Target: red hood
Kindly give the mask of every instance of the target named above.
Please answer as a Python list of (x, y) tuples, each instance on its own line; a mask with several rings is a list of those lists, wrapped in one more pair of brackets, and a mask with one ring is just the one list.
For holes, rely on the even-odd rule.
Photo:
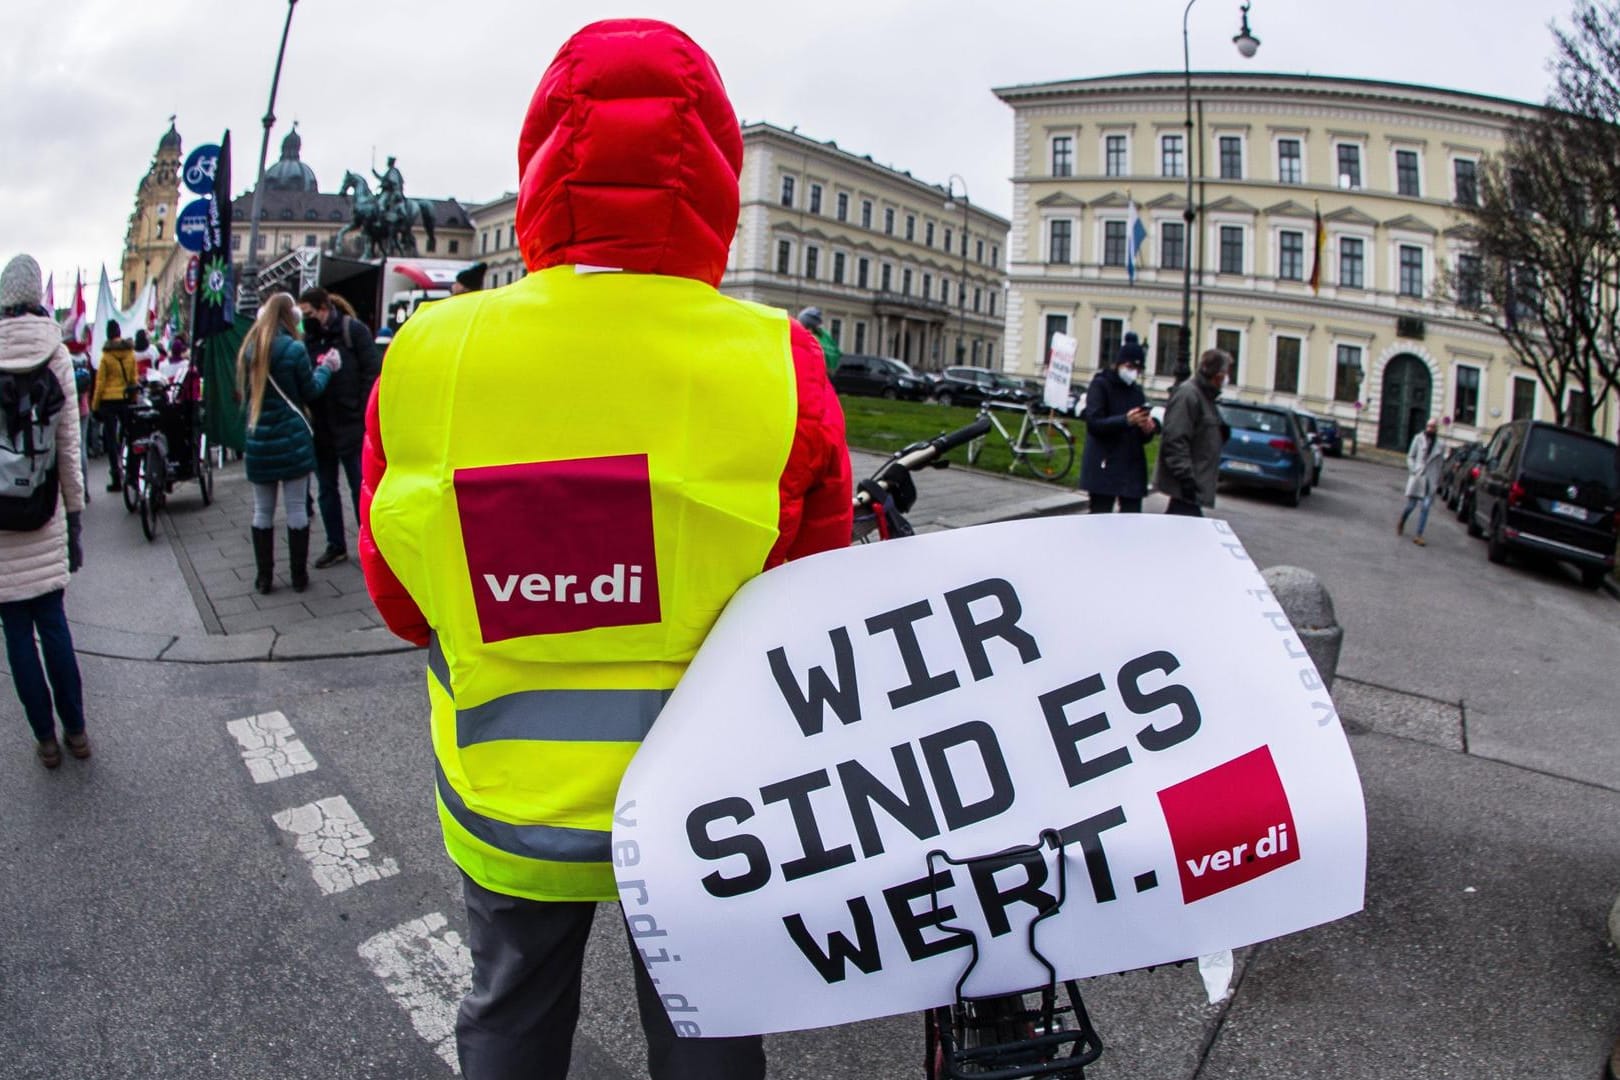
[(598, 22), (583, 28), (565, 43), (539, 83), (525, 119), (518, 152), (520, 182), (516, 212), (518, 243), (530, 271), (566, 264), (597, 265), (719, 283), (738, 218), (742, 140), (736, 116), (712, 59), (679, 29), (659, 21), (636, 19)]

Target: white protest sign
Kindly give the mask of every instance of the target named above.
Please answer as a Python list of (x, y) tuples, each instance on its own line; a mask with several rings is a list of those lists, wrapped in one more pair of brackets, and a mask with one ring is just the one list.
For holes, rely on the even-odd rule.
[(1050, 409), (1067, 409), (1070, 393), (1073, 366), (1078, 344), (1076, 337), (1059, 333), (1052, 336), (1042, 402)]
[(971, 954), (957, 926), (978, 936), (980, 959), (965, 990), (974, 995), (1010, 992), (1045, 982), (1027, 947), (1027, 926), (1058, 891), (1056, 850), (986, 869), (929, 862), (932, 849), (961, 859), (1034, 843), (1044, 828), (1061, 832), (1066, 901), (1038, 927), (1037, 944), (1062, 979), (1090, 976), (1204, 955), (1310, 927), (1361, 910), (1365, 876), (1365, 818), (1358, 776), (1332, 703), (1298, 638), (1230, 527), (1218, 520), (1115, 514), (1024, 521), (939, 533), (816, 555), (748, 582), (723, 613), (632, 762), (620, 789), (614, 827), (616, 878), (627, 922), (680, 1035), (722, 1036), (824, 1026), (933, 1007), (950, 1001)]

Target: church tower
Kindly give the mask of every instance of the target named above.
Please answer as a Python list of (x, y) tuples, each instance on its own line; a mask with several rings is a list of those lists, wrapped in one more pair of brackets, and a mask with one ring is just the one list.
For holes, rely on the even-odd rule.
[(148, 171), (139, 186), (124, 245), (122, 266), (123, 282), (120, 303), (126, 307), (133, 302), (149, 281), (161, 278), (174, 260), (176, 251), (175, 222), (179, 212), (179, 176), (182, 160), (182, 142), (171, 115), (169, 130), (162, 136)]

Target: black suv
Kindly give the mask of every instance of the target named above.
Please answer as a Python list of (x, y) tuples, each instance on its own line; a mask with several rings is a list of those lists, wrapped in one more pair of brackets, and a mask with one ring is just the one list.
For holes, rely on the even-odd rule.
[(986, 369), (963, 366), (949, 366), (934, 380), (933, 395), (943, 405), (977, 406), (988, 400), (1022, 405), (1037, 399), (1041, 392), (1023, 380)]
[(1486, 448), (1473, 491), (1473, 507), (1467, 524), (1471, 536), (1487, 536), (1490, 561), (1504, 563), (1512, 550), (1536, 552), (1575, 564), (1586, 587), (1595, 589), (1615, 565), (1617, 530), (1620, 526), (1620, 463), (1614, 442), (1542, 422), (1519, 420), (1499, 427)]
[(871, 395), (891, 399), (919, 400), (928, 396), (929, 384), (901, 361), (884, 357), (856, 354), (844, 354), (830, 377), (834, 388), (841, 393)]

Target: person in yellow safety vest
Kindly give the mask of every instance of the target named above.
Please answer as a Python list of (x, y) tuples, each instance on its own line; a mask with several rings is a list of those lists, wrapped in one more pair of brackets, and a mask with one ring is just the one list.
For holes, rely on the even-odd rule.
[[(566, 1078), (579, 1007), (582, 958), (596, 903), (619, 898), (610, 858), (613, 800), (625, 767), (728, 598), (748, 579), (779, 563), (850, 542), (851, 487), (842, 413), (811, 334), (779, 310), (732, 299), (717, 292), (738, 218), (742, 134), (712, 59), (676, 27), (648, 19), (587, 25), (564, 44), (535, 91), (520, 137), (517, 235), (529, 275), (511, 284), (427, 304), (398, 330), (367, 410), (360, 550), (368, 588), (390, 629), (426, 647), (438, 813), (447, 850), (463, 874), (474, 979), (456, 1025), (461, 1067), (466, 1078)], [(678, 1038), (640, 954), (632, 948), (637, 994), (654, 1080), (757, 1080), (766, 1074), (761, 1039)], [(748, 747), (716, 747), (716, 764)]]

